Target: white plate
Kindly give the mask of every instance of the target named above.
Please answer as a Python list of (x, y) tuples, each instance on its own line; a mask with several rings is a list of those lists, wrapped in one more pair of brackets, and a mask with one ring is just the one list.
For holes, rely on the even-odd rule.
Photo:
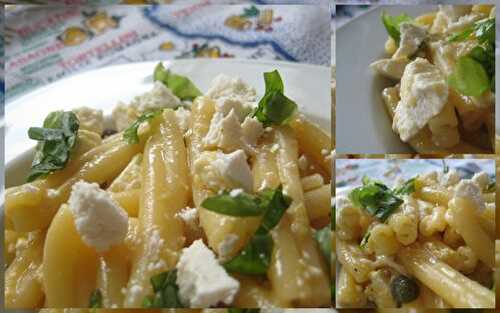
[[(423, 13), (436, 10), (437, 6), (427, 5), (404, 5), (400, 6), (380, 6), (359, 17), (352, 20), (338, 29), (336, 35), (336, 72), (337, 76), (336, 121), (336, 137), (337, 153), (406, 153), (414, 151), (407, 145), (392, 131), (392, 123), (387, 113), (381, 97), (382, 88), (395, 84), (393, 81), (387, 80), (376, 74), (369, 68), (369, 64), (384, 56), (384, 45), (388, 35), (381, 21), (381, 14), (383, 9), (392, 15), (406, 13), (414, 17)], [(499, 71), (497, 63), (497, 72)]]
[[(79, 74), (49, 85), (8, 103), (6, 109), (5, 161), (7, 165), (6, 176), (6, 185), (9, 186), (22, 182), (25, 173), (29, 167), (30, 154), (29, 150), (35, 143), (27, 137), (28, 127), (41, 125), (46, 115), (51, 111), (86, 106), (102, 109), (108, 117), (114, 106), (120, 101), (127, 103), (134, 97), (152, 88), (152, 73), (158, 61), (112, 66)], [(325, 129), (330, 130), (331, 103), (330, 88), (330, 67), (283, 62), (275, 62), (226, 59), (165, 60), (163, 63), (175, 72), (189, 77), (203, 92), (207, 91), (213, 78), (221, 72), (231, 76), (238, 76), (255, 88), (260, 96), (264, 91), (263, 72), (278, 69), (284, 82), (285, 94), (297, 103), (301, 112), (303, 112)]]

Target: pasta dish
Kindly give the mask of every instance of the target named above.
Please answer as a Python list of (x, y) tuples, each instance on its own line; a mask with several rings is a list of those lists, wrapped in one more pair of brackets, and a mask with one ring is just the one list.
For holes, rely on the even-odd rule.
[(391, 86), (382, 90), (382, 97), (391, 120), (393, 130), (403, 142), (407, 143), (419, 153), (493, 153), (495, 145), (494, 115), (495, 97), (495, 7), (491, 5), (442, 5), (437, 12), (432, 12), (413, 18), (405, 14), (394, 16), (383, 13), (382, 21), (389, 35), (385, 48), (387, 57), (373, 62), (370, 66), (375, 72), (392, 81)]
[(443, 172), (434, 171), (414, 177), (391, 188), (384, 184), (365, 177), (362, 186), (351, 189), (347, 194), (336, 196), (336, 244), (337, 258), (341, 266), (338, 274), (336, 299), (338, 307), (366, 307), (389, 308), (400, 307), (408, 309), (433, 308), (495, 308), (493, 273), (495, 266), (495, 195), (496, 183), (487, 173), (479, 172), (469, 179), (462, 179), (456, 171), (445, 168)]
[[(7, 189), (5, 203), (5, 308), (189, 308), (232, 307), (256, 308), (291, 307), (329, 307), (331, 303), (331, 285), (329, 264), (331, 256), (331, 142), (330, 135), (297, 111), (297, 104), (286, 96), (286, 87), (278, 71), (264, 73), (265, 93), (258, 97), (254, 88), (238, 78), (218, 75), (204, 94), (189, 78), (174, 73), (160, 64), (154, 69), (154, 87), (127, 104), (119, 103), (112, 112), (113, 129), (105, 129), (103, 112), (85, 107), (69, 111), (56, 111), (49, 114), (41, 127), (30, 127), (27, 136), (37, 142), (29, 175), (25, 184)], [(260, 312), (256, 310), (222, 309), (214, 312)], [(60, 312), (52, 309), (43, 312)]]

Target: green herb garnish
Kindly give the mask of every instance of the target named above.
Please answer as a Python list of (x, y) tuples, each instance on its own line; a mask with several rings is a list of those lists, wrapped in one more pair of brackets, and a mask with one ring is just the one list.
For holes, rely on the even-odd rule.
[(54, 171), (64, 168), (69, 160), (71, 151), (75, 144), (79, 127), (79, 122), (74, 112), (56, 111), (49, 114), (45, 119), (42, 127), (33, 127), (29, 128), (28, 133), (29, 138), (38, 141), (35, 151), (30, 173), (27, 179), (30, 182), (42, 177), (46, 176)]
[(488, 193), (495, 192), (496, 190), (496, 181), (491, 181), (493, 182), (490, 182), (486, 188), (485, 192)]
[[(233, 197), (229, 193), (224, 193), (221, 199), (221, 195), (209, 198), (202, 203), (202, 206), (207, 209), (218, 213), (233, 216), (262, 216), (261, 224), (249, 241), (244, 247), (241, 252), (223, 265), (230, 272), (237, 272), (250, 275), (265, 275), (270, 264), (273, 244), (272, 238), (268, 232), (278, 224), (286, 210), (291, 205), (291, 199), (282, 193), (282, 186), (280, 186), (273, 190), (266, 190), (261, 192), (254, 196), (249, 195), (242, 192)], [(241, 202), (241, 206), (238, 206), (238, 202)], [(229, 201), (228, 197), (234, 198)], [(206, 205), (208, 200), (209, 205)]]
[(155, 117), (161, 114), (164, 111), (161, 109), (158, 110), (150, 111), (144, 113), (133, 123), (127, 128), (124, 130), (123, 135), (123, 139), (129, 144), (136, 144), (139, 142), (138, 131), (139, 126), (143, 123), (151, 120)]
[(415, 176), (414, 178), (412, 178), (403, 183), (403, 185), (395, 189), (394, 192), (397, 195), (401, 195), (410, 194), (416, 191), (415, 183), (416, 179)]
[(103, 306), (102, 302), (103, 300), (102, 294), (100, 290), (101, 289), (95, 289), (91, 294), (89, 302), (89, 308), (97, 309), (98, 308), (102, 308)]
[(461, 32), (452, 35), (452, 36), (448, 37), (448, 41), (451, 42), (463, 41), (469, 39), (473, 36), (480, 44), (494, 42), (495, 40), (495, 18), (488, 18), (476, 22), (472, 25), (466, 29)]
[(255, 117), (266, 127), (272, 125), (281, 125), (287, 122), (297, 109), (297, 104), (285, 96), (283, 83), (279, 71), (275, 70), (273, 71), (264, 73), (265, 87), (265, 93), (263, 97), (259, 102), (258, 106), (253, 115)]
[(381, 16), (382, 20), (383, 23), (390, 37), (393, 38), (397, 45), (399, 45), (401, 35), (400, 30), (400, 25), (405, 22), (409, 22), (413, 19), (408, 15), (404, 13), (400, 15), (394, 16), (389, 15), (385, 12), (383, 12)]
[(368, 212), (371, 215), (383, 222), (403, 203), (402, 199), (396, 196), (395, 192), (382, 183), (371, 180), (364, 176), (363, 181), (363, 186), (353, 189), (349, 194), (349, 198), (353, 203), (353, 204), (362, 208)]
[(223, 193), (206, 199), (202, 202), (202, 207), (214, 212), (221, 214), (240, 217), (259, 216), (263, 214), (266, 208), (262, 202), (261, 197), (256, 196), (243, 192), (241, 192), (233, 196), (229, 191), (224, 191)]
[(314, 233), (314, 236), (319, 245), (321, 251), (328, 263), (329, 265), (331, 261), (332, 249), (332, 235), (330, 227), (327, 226), (319, 230)]
[(166, 271), (151, 277), (150, 281), (153, 288), (154, 295), (146, 297), (143, 301), (143, 308), (182, 308), (183, 306), (179, 298), (179, 289), (176, 283), (177, 274), (177, 270), (172, 270), (170, 271)]
[(182, 100), (193, 100), (197, 97), (201, 95), (201, 93), (199, 90), (187, 77), (173, 73), (169, 70), (164, 67), (162, 63), (159, 63), (155, 68), (153, 76), (154, 81), (160, 81), (168, 88), (172, 91), (172, 93)]
[(486, 71), (481, 63), (469, 56), (459, 57), (453, 72), (448, 78), (448, 84), (460, 93), (467, 96), (479, 96), (492, 87), (490, 85), (491, 81)]

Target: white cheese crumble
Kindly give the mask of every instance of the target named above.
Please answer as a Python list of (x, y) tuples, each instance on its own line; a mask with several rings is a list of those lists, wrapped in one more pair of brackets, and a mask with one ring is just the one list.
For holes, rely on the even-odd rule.
[(242, 148), (242, 138), (243, 134), (240, 122), (234, 110), (231, 110), (228, 115), (224, 117), (222, 113), (217, 112), (213, 115), (208, 132), (203, 141), (206, 148), (219, 148), (226, 152), (230, 152)]
[(73, 214), (76, 228), (84, 243), (94, 248), (98, 251), (105, 251), (111, 246), (121, 243), (126, 237), (128, 229), (128, 218), (127, 214), (110, 196), (107, 192), (99, 188), (99, 184), (80, 181), (74, 184), (68, 203), (69, 207)]
[(228, 154), (218, 153), (217, 159), (215, 159), (212, 163), (218, 171), (221, 176), (228, 180), (234, 185), (243, 188), (247, 192), (251, 192), (253, 189), (253, 179), (250, 167), (248, 165), (245, 152), (242, 150), (237, 150), (233, 152)]
[(482, 196), (481, 190), (478, 185), (471, 180), (464, 179), (457, 184), (454, 189), (456, 197), (463, 197), (469, 199), (472, 203), (476, 204), (477, 208), (482, 212), (485, 208), (485, 202)]
[(442, 186), (447, 187), (453, 186), (457, 184), (460, 180), (460, 176), (458, 172), (454, 169), (452, 169), (445, 173), (441, 174), (439, 178), (439, 181)]
[(399, 80), (403, 76), (404, 70), (406, 66), (409, 62), (408, 58), (402, 57), (403, 58), (398, 58), (384, 59), (378, 60), (370, 64), (370, 67), (376, 72), (382, 75), (391, 79)]
[(193, 208), (187, 207), (177, 213), (176, 216), (180, 218), (184, 223), (187, 227), (188, 227), (194, 232), (198, 232), (199, 228), (199, 217), (197, 208)]
[(261, 122), (254, 118), (247, 116), (244, 120), (242, 124), (241, 123), (243, 137), (244, 141), (249, 145), (254, 146), (256, 146), (258, 140), (264, 132), (263, 125)]
[(481, 190), (485, 190), (487, 188), (491, 181), (489, 175), (485, 172), (478, 172), (480, 173), (475, 173), (472, 178), (472, 181), (478, 185)]
[(427, 32), (425, 28), (411, 23), (406, 22), (400, 25), (400, 30), (401, 36), (399, 48), (397, 49), (393, 56), (394, 59), (409, 57), (416, 53), (418, 49), (427, 36)]
[(438, 68), (422, 58), (418, 58), (406, 66), (401, 82), (401, 99), (396, 108), (393, 123), (393, 128), (395, 132), (399, 133), (402, 141), (406, 142), (415, 136), (431, 119), (442, 111), (448, 100), (448, 88), (444, 76)]
[(178, 122), (179, 127), (182, 133), (185, 134), (189, 128), (190, 123), (191, 119), (191, 111), (188, 110), (182, 107), (179, 107), (179, 108), (175, 110), (175, 115)]
[(230, 191), (230, 195), (231, 197), (235, 197), (239, 195), (244, 192), (244, 190), (240, 188), (236, 189), (234, 189)]
[(179, 287), (179, 295), (182, 302), (187, 306), (193, 308), (200, 308), (214, 306), (221, 302), (227, 305), (230, 305), (239, 289), (239, 282), (227, 274), (223, 267), (218, 263), (213, 252), (204, 244), (202, 240), (196, 240), (189, 248), (184, 248), (176, 267), (178, 271), (176, 283)]
[(100, 135), (104, 130), (104, 119), (102, 110), (94, 109), (87, 107), (80, 107), (72, 110), (78, 118), (79, 122), (79, 129), (81, 129), (98, 133)]
[(215, 100), (222, 98), (231, 98), (239, 101), (244, 104), (251, 103), (256, 100), (256, 93), (255, 89), (246, 84), (241, 78), (232, 78), (224, 74), (220, 74), (215, 77), (206, 95), (211, 98)]
[(167, 108), (174, 108), (182, 104), (181, 103), (180, 99), (172, 93), (172, 91), (168, 88), (160, 81), (155, 81), (154, 85), (152, 90), (134, 98), (130, 105), (136, 108), (138, 112), (142, 113), (148, 110), (154, 109)]

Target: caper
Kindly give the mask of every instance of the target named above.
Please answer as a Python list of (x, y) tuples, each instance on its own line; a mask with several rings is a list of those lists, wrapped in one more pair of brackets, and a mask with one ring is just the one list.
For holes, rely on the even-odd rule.
[(391, 284), (391, 293), (398, 307), (400, 307), (402, 303), (410, 302), (418, 298), (419, 294), (419, 287), (416, 281), (409, 277), (402, 275), (398, 275), (392, 279)]

